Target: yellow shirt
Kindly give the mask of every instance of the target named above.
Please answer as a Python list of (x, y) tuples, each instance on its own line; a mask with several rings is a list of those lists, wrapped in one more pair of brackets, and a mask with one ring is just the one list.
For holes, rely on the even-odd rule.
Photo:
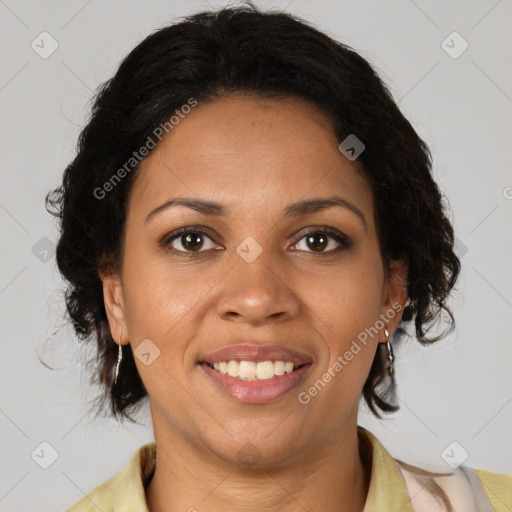
[[(462, 466), (450, 474), (429, 473), (392, 458), (383, 446), (373, 434), (362, 427), (358, 425), (358, 434), (361, 440), (366, 443), (368, 454), (372, 461), (371, 478), (364, 512), (508, 512), (512, 512), (512, 476), (504, 475)], [(97, 487), (66, 511), (68, 512), (149, 512), (145, 498), (145, 487), (149, 482), (156, 466), (156, 444), (153, 442), (140, 447), (133, 454), (125, 468), (118, 474)]]

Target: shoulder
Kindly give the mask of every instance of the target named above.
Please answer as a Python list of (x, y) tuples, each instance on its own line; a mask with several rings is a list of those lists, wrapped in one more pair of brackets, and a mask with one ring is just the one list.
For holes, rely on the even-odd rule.
[[(512, 476), (464, 466), (446, 472), (446, 468), (432, 470), (409, 464), (393, 457), (373, 434), (359, 425), (358, 432), (371, 443), (371, 451), (372, 473), (370, 483), (371, 503), (388, 503), (389, 499), (386, 493), (379, 490), (393, 488), (393, 498), (398, 492), (400, 500), (406, 503), (398, 506), (404, 512), (446, 512), (453, 511), (476, 512), (512, 512)], [(368, 510), (383, 510), (375, 507)]]
[(117, 476), (113, 477), (97, 487), (69, 508), (66, 512), (96, 512), (100, 510), (103, 512), (114, 512), (113, 504), (114, 488), (115, 488)]
[(145, 496), (145, 488), (156, 467), (156, 443), (152, 442), (138, 448), (132, 455), (127, 465), (116, 475), (95, 488), (72, 506), (66, 512), (103, 512), (129, 512), (133, 511), (142, 512), (147, 512)]
[(512, 475), (501, 474), (479, 469), (474, 469), (490, 501), (497, 512), (509, 512), (512, 508)]
[(464, 465), (449, 473), (440, 473), (428, 471), (396, 460), (406, 484), (414, 506), (414, 510), (418, 512), (427, 512), (457, 510), (463, 510), (467, 512), (510, 512), (512, 508), (512, 476), (494, 473), (468, 467)]

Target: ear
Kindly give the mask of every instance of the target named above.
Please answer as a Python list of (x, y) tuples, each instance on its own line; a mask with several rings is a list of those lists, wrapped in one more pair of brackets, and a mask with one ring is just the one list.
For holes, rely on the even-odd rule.
[(114, 341), (118, 343), (121, 336), (121, 344), (127, 344), (129, 341), (129, 336), (126, 324), (125, 307), (122, 282), (120, 276), (116, 273), (110, 273), (106, 275), (100, 275), (103, 285), (103, 295), (106, 312), (111, 334)]
[[(391, 269), (391, 276), (385, 280), (383, 291), (383, 302), (380, 317), (385, 324), (385, 328), (388, 330), (390, 337), (395, 331), (402, 317), (403, 311), (408, 298), (407, 289), (407, 279), (408, 271), (407, 266), (404, 260), (393, 260), (390, 265)], [(379, 334), (379, 341), (386, 342), (384, 327)]]

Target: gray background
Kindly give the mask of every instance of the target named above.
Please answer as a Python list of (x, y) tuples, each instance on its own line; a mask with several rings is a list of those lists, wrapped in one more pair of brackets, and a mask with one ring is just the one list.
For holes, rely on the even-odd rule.
[[(448, 471), (445, 448), (456, 441), (447, 451), (456, 458), (468, 451), (467, 466), (512, 474), (511, 300), (511, 228), (512, 188), (510, 139), (512, 102), (511, 49), (512, 2), (508, 0), (434, 2), (405, 0), (389, 2), (287, 0), (255, 3), (262, 6), (285, 7), (355, 49), (377, 67), (403, 111), (433, 151), (437, 181), (450, 200), (463, 268), (458, 290), (452, 302), (458, 325), (456, 333), (428, 349), (410, 341), (398, 352), (397, 369), (401, 411), (380, 423), (363, 408), (359, 422), (374, 432), (393, 455), (406, 461)], [(149, 415), (141, 415), (142, 426), (120, 427), (111, 420), (88, 421), (84, 402), (94, 397), (95, 390), (87, 387), (87, 374), (82, 369), (79, 346), (63, 318), (62, 285), (52, 252), (57, 236), (54, 220), (44, 211), (44, 194), (57, 184), (65, 167), (73, 157), (77, 136), (86, 119), (88, 103), (96, 87), (114, 73), (121, 59), (145, 36), (174, 18), (208, 7), (208, 2), (30, 1), (0, 0), (0, 32), (2, 52), (0, 75), (2, 189), (0, 195), (1, 251), (0, 298), (2, 320), (1, 397), (0, 411), (1, 451), (0, 511), (62, 511), (123, 468), (137, 447), (153, 440)], [(45, 30), (58, 42), (58, 49), (45, 60), (30, 45)], [(446, 52), (441, 43), (455, 30), (469, 43), (468, 49), (455, 59)], [(445, 42), (452, 54), (461, 50), (463, 41), (452, 36)], [(40, 467), (51, 455), (51, 449), (39, 446), (45, 440), (59, 455), (47, 469)], [(59, 371), (49, 371), (38, 361), (38, 354)]]

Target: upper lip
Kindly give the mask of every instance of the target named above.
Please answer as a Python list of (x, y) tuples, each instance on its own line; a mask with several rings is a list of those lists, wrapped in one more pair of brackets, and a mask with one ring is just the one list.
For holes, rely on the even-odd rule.
[(210, 363), (233, 360), (245, 360), (257, 362), (270, 360), (275, 361), (277, 360), (293, 362), (295, 366), (307, 364), (312, 362), (312, 358), (303, 352), (288, 348), (280, 345), (243, 343), (245, 344), (229, 345), (210, 353), (202, 358), (200, 362), (205, 362)]

